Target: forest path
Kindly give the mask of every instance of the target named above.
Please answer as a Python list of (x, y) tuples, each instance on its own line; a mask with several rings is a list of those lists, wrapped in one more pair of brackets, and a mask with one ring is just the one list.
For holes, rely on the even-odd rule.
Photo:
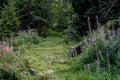
[(55, 36), (51, 36), (47, 38), (41, 43), (37, 46), (31, 49), (30, 47), (30, 49), (26, 51), (26, 55), (25, 57), (28, 61), (30, 66), (34, 68), (38, 74), (39, 75), (47, 75), (53, 78), (53, 79), (50, 80), (62, 80), (59, 78), (63, 75), (58, 73), (61, 71), (65, 71), (63, 70), (69, 69), (69, 65), (65, 62), (67, 62), (66, 52), (67, 53), (69, 49), (69, 46), (62, 43), (59, 43), (63, 40), (62, 37), (58, 36), (58, 37)]

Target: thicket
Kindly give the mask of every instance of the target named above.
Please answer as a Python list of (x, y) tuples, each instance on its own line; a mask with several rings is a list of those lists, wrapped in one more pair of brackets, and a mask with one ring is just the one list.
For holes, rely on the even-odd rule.
[[(72, 37), (73, 38), (77, 38), (81, 35), (87, 34), (89, 25), (87, 22), (88, 17), (90, 18), (91, 26), (92, 29), (95, 29), (97, 25), (96, 22), (96, 14), (99, 18), (99, 20), (101, 24), (104, 24), (112, 20), (117, 20), (119, 17), (120, 12), (119, 7), (120, 7), (119, 0), (104, 0), (106, 1), (100, 0), (95, 0), (97, 1), (91, 0), (80, 0), (82, 1), (74, 0), (69, 0), (71, 1), (63, 0), (58, 1), (56, 0), (52, 0), (54, 1), (48, 0), (40, 0), (42, 1), (37, 0), (8, 0), (3, 0), (5, 1), (0, 1), (1, 7), (0, 5), (1, 15), (1, 31), (6, 34), (11, 33), (9, 32), (15, 30), (15, 33), (18, 28), (21, 29), (27, 29), (32, 28), (37, 29), (40, 35), (44, 37), (45, 37), (50, 33), (48, 32), (52, 30), (60, 32), (64, 32), (64, 34), (65, 34)], [(13, 29), (9, 28), (8, 27), (8, 22), (10, 26), (17, 26)], [(6, 24), (4, 28), (7, 28), (6, 30), (3, 31), (2, 27), (6, 22)], [(5, 22), (3, 24), (3, 18)], [(8, 15), (10, 12), (11, 14), (12, 15)], [(10, 17), (12, 17), (11, 20), (10, 19), (9, 21)], [(9, 10), (13, 10), (11, 12)], [(11, 3), (9, 2), (11, 1)], [(11, 5), (11, 9), (10, 8)], [(7, 9), (8, 6), (8, 10)], [(8, 33), (6, 33), (7, 31)], [(4, 14), (5, 13), (7, 14)], [(8, 20), (5, 20), (6, 19)], [(18, 26), (20, 27), (17, 27)]]
[(54, 30), (55, 31), (60, 32), (66, 35), (65, 37), (71, 38), (73, 39), (78, 38), (82, 35), (84, 35), (88, 33), (88, 28), (89, 24), (87, 22), (88, 17), (89, 17), (91, 24), (90, 24), (92, 29), (96, 29), (96, 24), (97, 26), (96, 19), (96, 14), (99, 18), (99, 21), (103, 24), (107, 23), (109, 21), (113, 20), (117, 20), (120, 14), (119, 6), (120, 4), (119, 0), (105, 0), (107, 1), (101, 0), (95, 0), (97, 1), (91, 0), (58, 0), (60, 1), (54, 0), (13, 0), (1, 0), (0, 3), (1, 4), (0, 9), (0, 24), (1, 36), (5, 36), (11, 33), (12, 32), (16, 32), (21, 29), (24, 30), (26, 30), (30, 28), (33, 28), (38, 30), (39, 35), (46, 37), (50, 32)]
[(74, 26), (72, 26), (73, 29), (77, 35), (83, 35), (88, 33), (89, 27), (88, 29), (89, 24), (87, 23), (88, 17), (89, 17), (91, 24), (90, 24), (92, 29), (96, 29), (97, 28), (96, 25), (97, 27), (96, 18), (96, 14), (99, 18), (99, 20), (101, 24), (105, 24), (109, 21), (113, 20), (117, 20), (119, 18), (120, 12), (120, 8), (119, 10), (120, 5), (120, 1), (118, 0), (70, 0), (72, 4), (73, 9), (74, 11), (77, 15), (73, 22)]
[[(77, 71), (82, 72), (88, 75), (88, 77), (87, 75), (88, 80), (94, 79), (96, 80), (97, 77), (97, 80), (119, 80), (119, 75), (120, 71), (119, 70), (120, 66), (119, 61), (120, 63), (120, 47), (119, 42), (120, 44), (120, 38), (115, 39), (113, 36), (109, 36), (108, 40), (107, 38), (106, 40), (104, 37), (97, 33), (94, 33), (94, 35), (92, 35), (92, 37), (94, 40), (94, 41), (89, 43), (82, 49), (82, 53), (78, 56), (74, 58), (73, 57), (70, 61), (70, 64), (72, 68), (73, 71)], [(79, 79), (80, 79), (85, 76), (81, 76), (83, 77), (79, 77)]]
[(75, 17), (74, 13), (72, 9), (71, 3), (69, 1), (65, 0), (58, 0), (60, 1), (54, 0), (21, 0), (3, 0), (5, 1), (0, 1), (1, 6), (0, 7), (0, 24), (1, 22), (0, 28), (1, 32), (1, 36), (6, 36), (11, 34), (11, 32), (17, 33), (17, 30), (26, 30), (30, 28), (30, 29), (34, 29), (38, 30), (39, 35), (43, 37), (46, 37), (50, 32), (51, 31), (63, 32), (68, 32), (68, 29), (71, 25), (73, 21), (74, 16)]

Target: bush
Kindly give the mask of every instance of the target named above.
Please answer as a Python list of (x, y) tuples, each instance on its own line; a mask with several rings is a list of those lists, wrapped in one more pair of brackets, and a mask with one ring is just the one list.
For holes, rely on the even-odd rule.
[(18, 79), (15, 74), (12, 70), (4, 70), (0, 69), (0, 80), (18, 80)]
[[(83, 80), (87, 80), (85, 79), (90, 80), (94, 79), (101, 80), (119, 80), (120, 78), (119, 76), (120, 72), (120, 49), (119, 49), (120, 47), (119, 42), (120, 44), (120, 40), (119, 38), (117, 39), (112, 38), (114, 37), (110, 37), (107, 39), (103, 38), (103, 37), (99, 35), (97, 36), (95, 41), (92, 41), (88, 44), (82, 49), (82, 53), (80, 55), (70, 59), (69, 62), (70, 66), (71, 64), (71, 69), (80, 73), (81, 75), (81, 73), (85, 74), (83, 75), (77, 79), (76, 80), (80, 79)], [(83, 76), (86, 75), (87, 75), (87, 77)]]
[(83, 50), (83, 52), (79, 57), (75, 58), (74, 57), (74, 61), (72, 61), (72, 66), (73, 68), (79, 70), (77, 69), (82, 69), (87, 67), (91, 67), (90, 68), (91, 71), (95, 71), (98, 67), (99, 66), (100, 68), (104, 68), (105, 70), (109, 70), (109, 68), (112, 72), (113, 71), (117, 69), (119, 69), (120, 65), (119, 64), (120, 60), (119, 53), (120, 53), (119, 44), (120, 41), (118, 40), (114, 40), (113, 38), (109, 38), (109, 40), (106, 40), (99, 38), (94, 42), (92, 42), (86, 46)]
[(42, 40), (42, 38), (36, 34), (19, 34), (19, 35), (13, 38), (13, 45), (16, 46), (25, 45), (29, 45), (30, 47), (31, 44), (35, 44), (35, 45), (39, 44)]

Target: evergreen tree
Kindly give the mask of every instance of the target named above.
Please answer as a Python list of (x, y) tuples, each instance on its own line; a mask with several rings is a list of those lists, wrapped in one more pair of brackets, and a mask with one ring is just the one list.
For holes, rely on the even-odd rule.
[(9, 0), (7, 5), (4, 5), (4, 8), (1, 9), (0, 14), (0, 37), (3, 36), (10, 36), (12, 32), (13, 33), (17, 32), (17, 31), (19, 28), (20, 23), (18, 18), (17, 15), (16, 8), (14, 4), (14, 0)]
[(0, 0), (0, 10), (3, 6), (3, 4), (7, 4), (7, 0)]
[(21, 24), (21, 29), (25, 30), (29, 28), (28, 27), (35, 29), (37, 29), (39, 34), (40, 35), (46, 37), (46, 33), (47, 34), (51, 24), (52, 20), (51, 17), (52, 19), (51, 12), (51, 8), (50, 6), (52, 2), (52, 0), (16, 0), (17, 4), (16, 2), (16, 5), (19, 9), (19, 13)]

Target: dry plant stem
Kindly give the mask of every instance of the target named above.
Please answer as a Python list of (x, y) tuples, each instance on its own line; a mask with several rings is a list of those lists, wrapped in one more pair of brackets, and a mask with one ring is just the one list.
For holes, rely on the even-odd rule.
[[(96, 19), (97, 29), (99, 29), (100, 24), (99, 21), (98, 16), (96, 14)], [(100, 30), (98, 30), (98, 31), (99, 31)]]
[(91, 25), (90, 18), (89, 16), (87, 17), (88, 21), (88, 26), (90, 35), (92, 35)]

